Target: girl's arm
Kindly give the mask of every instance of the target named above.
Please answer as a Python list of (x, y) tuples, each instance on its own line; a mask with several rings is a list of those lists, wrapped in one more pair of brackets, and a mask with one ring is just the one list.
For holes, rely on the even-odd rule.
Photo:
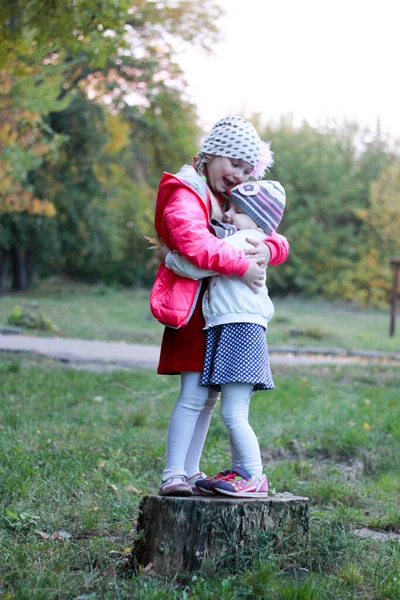
[(269, 265), (277, 265), (282, 263), (286, 261), (288, 257), (289, 253), (290, 246), (288, 241), (286, 237), (276, 232), (273, 233), (273, 234), (264, 240), (264, 242), (268, 247), (270, 251), (270, 255)]
[[(179, 275), (185, 277), (196, 280), (197, 280), (219, 274), (217, 272), (200, 268), (194, 265), (185, 257), (174, 251), (173, 251), (168, 253), (165, 259), (165, 265)], [(249, 243), (245, 241), (246, 232), (238, 232), (224, 239), (227, 243), (239, 249), (244, 249), (249, 247)], [(267, 247), (267, 252), (269, 252)]]
[(217, 238), (208, 230), (208, 214), (206, 209), (200, 204), (200, 200), (195, 194), (181, 188), (171, 194), (163, 211), (163, 226), (167, 231), (168, 235), (164, 240), (172, 250), (176, 250), (193, 264), (203, 269), (212, 270), (225, 275), (235, 275), (241, 278), (249, 268), (249, 262), (244, 253), (233, 248), (223, 240)]
[(202, 269), (193, 264), (185, 257), (180, 254), (176, 251), (172, 251), (167, 254), (165, 261), (165, 266), (173, 271), (180, 276), (195, 280), (206, 278), (217, 274), (217, 272), (204, 269)]
[(275, 232), (261, 242), (255, 240), (249, 236), (248, 240), (252, 245), (254, 247), (245, 251), (247, 258), (263, 258), (266, 254), (265, 246), (267, 246), (269, 250), (269, 265), (277, 265), (287, 260), (289, 253), (289, 248), (290, 248), (288, 240), (282, 235)]

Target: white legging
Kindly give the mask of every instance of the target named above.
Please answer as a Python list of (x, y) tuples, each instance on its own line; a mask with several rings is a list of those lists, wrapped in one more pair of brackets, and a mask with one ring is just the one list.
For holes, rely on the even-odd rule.
[(262, 473), (262, 464), (259, 444), (255, 433), (248, 421), (250, 401), (253, 393), (253, 384), (241, 383), (229, 383), (221, 386), (221, 416), (228, 429), (232, 464), (230, 465), (233, 471), (236, 467), (241, 467), (253, 475), (260, 476)]
[[(171, 416), (168, 432), (166, 465), (162, 476), (164, 480), (173, 475), (192, 476), (200, 471), (199, 463), (204, 444), (208, 431), (212, 413), (218, 398), (218, 393), (200, 385), (201, 372), (183, 372), (181, 376), (181, 392)], [(254, 432), (248, 422), (249, 405), (253, 388), (252, 384), (233, 383), (222, 386), (221, 415), (229, 431), (229, 437), (232, 459), (232, 468), (240, 466), (255, 475), (260, 475), (262, 471), (260, 451), (257, 439)]]

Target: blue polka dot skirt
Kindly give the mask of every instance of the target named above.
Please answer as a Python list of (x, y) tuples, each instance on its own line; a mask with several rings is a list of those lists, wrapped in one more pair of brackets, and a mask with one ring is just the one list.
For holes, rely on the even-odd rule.
[(207, 332), (206, 351), (201, 381), (201, 385), (220, 390), (221, 384), (242, 382), (254, 384), (254, 391), (274, 389), (275, 387), (270, 369), (265, 327), (258, 324), (248, 323), (232, 323), (209, 328)]

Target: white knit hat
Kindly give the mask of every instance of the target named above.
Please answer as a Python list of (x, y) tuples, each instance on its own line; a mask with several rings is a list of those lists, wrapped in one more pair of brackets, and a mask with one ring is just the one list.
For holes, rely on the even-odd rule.
[(249, 163), (254, 167), (258, 162), (260, 151), (260, 139), (253, 125), (239, 116), (230, 116), (219, 120), (213, 127), (203, 143), (202, 152), (218, 156), (241, 159)]
[(229, 116), (218, 121), (213, 127), (205, 139), (200, 152), (213, 155), (244, 160), (253, 166), (254, 171), (251, 175), (255, 177), (261, 177), (264, 173), (265, 169), (273, 165), (273, 155), (269, 148), (269, 144), (262, 142), (257, 132), (252, 124), (239, 116)]

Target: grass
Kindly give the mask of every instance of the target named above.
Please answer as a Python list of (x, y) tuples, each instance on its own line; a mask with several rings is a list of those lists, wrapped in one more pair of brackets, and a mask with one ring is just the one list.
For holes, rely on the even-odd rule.
[[(15, 306), (25, 307), (28, 312), (34, 310), (32, 306), (38, 306), (38, 310), (61, 330), (61, 334), (70, 337), (150, 344), (159, 344), (164, 329), (151, 315), (148, 302), (149, 290), (136, 290), (116, 289), (101, 285), (74, 284), (63, 279), (53, 278), (44, 282), (37, 288), (25, 294), (11, 294), (0, 298), (0, 324), (5, 325)], [(268, 337), (270, 345), (287, 344), (298, 346), (333, 347), (394, 352), (399, 350), (399, 334), (389, 338), (389, 310), (361, 310), (346, 304), (296, 298), (277, 299), (272, 294), (275, 305), (275, 316), (270, 325)], [(51, 331), (45, 332), (28, 329), (27, 335), (53, 335)], [(398, 332), (400, 327), (400, 317), (397, 326)]]
[[(130, 567), (130, 553), (134, 540), (138, 505), (142, 494), (156, 492), (163, 464), (167, 423), (178, 392), (178, 378), (159, 376), (148, 370), (116, 371), (101, 373), (70, 370), (48, 359), (1, 354), (0, 461), (0, 594), (5, 598), (34, 599), (211, 599), (398, 599), (400, 595), (400, 542), (359, 538), (351, 532), (363, 526), (400, 533), (400, 408), (398, 400), (400, 373), (393, 367), (275, 367), (276, 391), (258, 393), (253, 397), (250, 417), (261, 444), (265, 468), (276, 490), (310, 496), (311, 520), (311, 545), (305, 553), (288, 557), (271, 555), (263, 541), (249, 563), (245, 556), (235, 571), (223, 571), (214, 579), (201, 571), (169, 580), (144, 572), (135, 577)], [(226, 431), (217, 412), (213, 418), (202, 467), (212, 473), (229, 464)]]
[[(42, 284), (39, 288), (24, 294), (11, 294), (0, 298), (0, 324), (6, 324), (8, 317), (16, 305), (34, 312), (38, 309), (58, 327), (62, 335), (75, 338), (94, 339), (113, 341), (124, 341), (133, 343), (156, 344), (160, 342), (163, 328), (151, 315), (148, 302), (149, 292), (144, 290), (133, 291), (125, 289), (120, 290), (101, 285), (91, 286), (84, 284), (74, 284), (58, 279), (54, 279)], [(54, 335), (54, 333), (34, 330), (26, 330), (29, 335)]]

